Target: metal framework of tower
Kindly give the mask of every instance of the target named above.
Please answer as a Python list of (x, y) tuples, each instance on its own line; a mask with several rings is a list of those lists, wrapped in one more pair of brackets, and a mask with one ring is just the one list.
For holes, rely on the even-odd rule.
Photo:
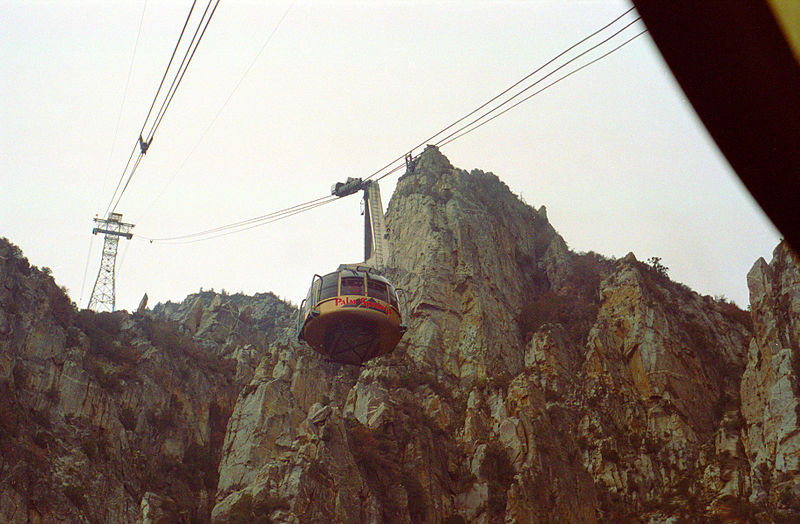
[(115, 311), (115, 264), (120, 236), (130, 240), (133, 235), (129, 232), (135, 225), (128, 223), (123, 223), (121, 214), (111, 212), (107, 219), (93, 218), (97, 226), (92, 229), (93, 234), (104, 233), (104, 243), (101, 264), (88, 306), (89, 309)]
[(384, 269), (388, 252), (388, 238), (382, 204), (380, 190), (378, 182), (349, 177), (346, 182), (340, 182), (333, 185), (331, 189), (331, 194), (338, 197), (344, 197), (363, 189), (364, 239), (364, 261), (356, 264), (342, 264), (339, 268), (356, 268), (360, 266), (368, 266), (380, 271)]
[(364, 204), (365, 226), (365, 264), (375, 268), (381, 270), (385, 267), (385, 256), (388, 250), (386, 246), (388, 242), (387, 238), (385, 221), (379, 186), (377, 182), (369, 181), (365, 183), (363, 200)]

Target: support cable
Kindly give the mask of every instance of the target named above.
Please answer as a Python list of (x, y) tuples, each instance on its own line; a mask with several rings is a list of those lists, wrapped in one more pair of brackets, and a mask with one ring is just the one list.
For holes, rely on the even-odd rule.
[[(565, 74), (549, 84), (487, 119), (487, 117), (576, 60), (612, 40), (641, 19), (637, 17), (610, 36), (577, 55), (533, 83), (468, 123), (440, 139), (435, 145), (440, 146), (446, 145), (471, 132), (581, 70), (612, 54), (646, 32), (642, 31), (611, 50)], [(161, 242), (175, 244), (192, 243), (220, 237), (259, 227), (330, 203), (339, 198), (329, 195), (272, 213), (195, 233), (173, 237), (157, 238), (141, 237), (152, 242)], [(605, 30), (634, 9), (633, 7), (609, 23), (565, 50), (510, 87), (413, 148), (418, 148), (449, 130), (486, 107), (576, 47)], [(405, 159), (404, 154), (372, 174), (364, 180), (374, 178), (386, 169), (391, 168), (388, 172), (381, 174), (375, 181), (381, 180), (405, 167), (404, 163), (391, 167), (396, 163)]]
[(521, 104), (526, 101), (581, 70), (604, 58), (623, 47), (648, 31), (645, 29), (627, 40), (610, 51), (596, 58), (559, 78), (541, 89), (533, 93), (512, 105), (501, 112), (482, 122), (474, 127), (454, 136), (448, 137), (442, 142), (436, 145), (441, 147), (450, 143), (468, 134)]
[[(167, 97), (157, 115), (145, 142), (150, 144), (160, 124), (178, 89), (202, 39), (215, 12), (220, 0), (216, 0), (216, 2), (204, 25), (203, 22), (210, 6), (212, 0), (210, 0), (206, 8), (190, 43), (183, 60), (179, 66), (178, 73), (174, 79), (167, 94)], [(203, 24), (202, 31), (199, 28)], [(200, 31), (199, 38), (197, 35), (199, 30)]]
[[(613, 20), (582, 39), (566, 49), (512, 85), (469, 113), (460, 118), (446, 127), (410, 149), (412, 151), (421, 147), (445, 132), (476, 113), (501, 97), (537, 73), (541, 71), (549, 65), (573, 49), (597, 35), (621, 19), (635, 9), (632, 7)], [(400, 156), (385, 166), (377, 170), (364, 180), (368, 180), (390, 167), (396, 162), (404, 159), (404, 156)]]
[(188, 161), (203, 141), (220, 116), (242, 84), (245, 78), (250, 72), (284, 21), (297, 0), (292, 0), (280, 19), (275, 26), (262, 45), (259, 51), (246, 69), (233, 89), (216, 113), (214, 117), (205, 129), (196, 143), (170, 178), (168, 182), (164, 185), (160, 193), (155, 197), (142, 215), (146, 216), (155, 203), (163, 196), (169, 186), (174, 180), (175, 176), (182, 170)]
[[(141, 15), (136, 39), (130, 63), (122, 100), (119, 111), (111, 147), (108, 158), (106, 167), (103, 188), (100, 196), (105, 193), (105, 184), (107, 180), (117, 140), (122, 116), (129, 89), (130, 82), (132, 75), (137, 50), (142, 30), (144, 17), (147, 5), (147, 0), (145, 0)], [(117, 188), (120, 187), (118, 183)]]
[[(172, 83), (165, 99), (157, 115), (146, 140), (139, 136), (139, 144), (141, 149), (140, 158), (144, 155), (152, 142), (156, 131), (161, 124), (168, 108), (172, 101), (179, 87), (211, 20), (215, 12), (220, 0), (216, 0), (216, 2), (198, 37), (197, 36), (206, 14), (213, 0), (209, 0), (209, 2), (184, 56), (184, 58)], [(136, 164), (132, 169), (127, 181), (111, 211), (115, 211), (139, 164), (138, 160)]]
[[(452, 132), (437, 142), (436, 145), (439, 146), (449, 143), (448, 139), (459, 133), (470, 126), (478, 122), (532, 88), (539, 84), (553, 74), (560, 70), (574, 61), (613, 39), (635, 23), (641, 19), (637, 18), (612, 35), (601, 42), (583, 52), (564, 64), (554, 70), (508, 99), (467, 124)], [(488, 119), (487, 122), (517, 106), (522, 102), (527, 100), (533, 96), (538, 94), (555, 84), (590, 65), (606, 57), (634, 39), (632, 38), (621, 45), (613, 49), (607, 53), (581, 66), (569, 73), (561, 77), (544, 88), (537, 91), (520, 102), (514, 104), (500, 113)], [(646, 30), (634, 37), (635, 38), (647, 31)]]
[[(150, 107), (140, 130), (139, 136), (141, 137), (157, 100), (165, 79), (169, 71), (186, 29), (197, 0), (193, 0), (190, 9), (170, 58)], [(118, 182), (110, 201), (103, 216), (107, 216), (113, 202), (126, 173), (137, 147), (138, 141), (134, 145), (128, 160)]]
[[(209, 230), (203, 233), (195, 233), (176, 237), (162, 238), (150, 238), (139, 235), (141, 239), (148, 240), (152, 243), (185, 244), (203, 241), (221, 237), (244, 231), (282, 220), (303, 212), (332, 203), (339, 198), (329, 195), (328, 196), (307, 202), (306, 204), (295, 206), (254, 219), (244, 221), (215, 229), (217, 234), (211, 234), (215, 230)], [(210, 234), (212, 236), (201, 236)]]
[[(194, 0), (190, 9), (189, 13), (180, 33), (174, 49), (158, 87), (156, 93), (140, 130), (140, 138), (143, 134), (147, 123), (151, 115), (159, 94), (172, 64), (192, 14), (194, 8), (196, 4), (196, 0)], [(189, 45), (191, 46), (191, 41)]]
[(151, 242), (170, 242), (180, 240), (184, 240), (208, 235), (225, 231), (232, 232), (237, 232), (241, 228), (253, 224), (268, 223), (278, 219), (287, 217), (297, 213), (323, 205), (338, 199), (330, 194), (322, 197), (277, 211), (249, 219), (236, 222), (210, 229), (194, 233), (171, 237), (153, 238), (145, 237), (140, 235), (140, 237)]
[(120, 199), (127, 188), (131, 180), (133, 175), (138, 167), (141, 161), (144, 156), (144, 153), (140, 151), (140, 152), (131, 170), (131, 173), (126, 182), (124, 186), (116, 203), (111, 210), (112, 214), (115, 211)]
[[(210, 22), (215, 12), (220, 0), (216, 0), (214, 7), (203, 26), (203, 22), (210, 6), (213, 0), (209, 0), (200, 22), (187, 49), (187, 50), (169, 89), (166, 97), (159, 111), (149, 132), (146, 140), (139, 136), (139, 143), (141, 148), (140, 157), (145, 154), (151, 143), (156, 131), (160, 125), (167, 110), (172, 101), (183, 78), (190, 64)], [(132, 169), (127, 181), (111, 211), (115, 211), (125, 191), (133, 177), (138, 166), (138, 160), (136, 164)], [(199, 31), (201, 35), (197, 36)]]
[[(462, 136), (472, 131), (470, 130), (458, 135), (461, 132), (490, 115), (530, 89), (534, 87), (568, 65), (590, 52), (607, 43), (619, 35), (641, 19), (638, 17), (630, 22), (610, 36), (577, 55), (544, 76), (486, 112), (442, 138), (433, 144), (439, 147), (445, 145)], [(537, 91), (533, 94), (514, 104), (510, 107), (498, 114), (488, 119), (485, 123), (497, 117), (523, 102), (540, 93), (553, 85), (596, 62), (606, 57), (647, 31), (647, 29), (632, 38), (608, 52), (561, 77), (544, 88)], [(378, 181), (395, 172), (403, 166), (401, 165), (389, 172), (383, 174), (375, 180)], [(383, 168), (370, 176), (371, 178), (384, 169), (391, 166), (404, 157), (399, 157)], [(463, 117), (453, 124), (444, 129), (449, 129), (467, 117)], [(485, 108), (491, 101), (480, 106)], [(473, 128), (476, 129), (484, 124), (479, 124)], [(433, 136), (432, 138), (442, 134), (441, 132)], [(603, 29), (607, 28), (611, 24), (607, 24)], [(421, 147), (421, 145), (417, 145), (415, 149)], [(576, 43), (570, 49), (575, 48)], [(468, 117), (477, 111), (473, 111)], [(427, 143), (430, 139), (426, 141), (421, 144)], [(619, 20), (620, 16), (614, 21)], [(508, 93), (507, 89), (504, 93)], [(448, 140), (455, 136), (452, 140)]]

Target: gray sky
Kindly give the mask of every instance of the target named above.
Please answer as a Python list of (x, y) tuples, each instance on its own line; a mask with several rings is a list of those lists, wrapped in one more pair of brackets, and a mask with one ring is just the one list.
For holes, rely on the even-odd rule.
[[(269, 2), (223, 0), (148, 152), (117, 209), (134, 227), (134, 240), (121, 243), (117, 263), (117, 308), (134, 309), (145, 291), (155, 301), (178, 300), (201, 288), (251, 293), (269, 290), (296, 303), (304, 296), (312, 275), (358, 259), (363, 252), (358, 197), (351, 197), (274, 224), (206, 242), (176, 245), (152, 244), (141, 238), (181, 235), (268, 213), (327, 194), (332, 183), (350, 176), (365, 177), (501, 91), (628, 9), (629, 3), (608, 0), (483, 2), (479, 1)], [(441, 150), (456, 167), (494, 172), (532, 206), (546, 205), (550, 221), (573, 249), (620, 257), (632, 250), (640, 260), (659, 255), (673, 278), (704, 294), (725, 295), (743, 307), (748, 303), (745, 274), (760, 255), (768, 259), (780, 237), (729, 168), (692, 111), (647, 34)], [(51, 267), (56, 279), (85, 308), (98, 270), (103, 239), (91, 236), (92, 217), (105, 211), (188, 12), (190, 1), (148, 2), (134, 56), (143, 1), (41, 2), (7, 0), (0, 5), (0, 65), (3, 69), (0, 126), (0, 233), (21, 247), (34, 265)], [(383, 202), (387, 205), (397, 176), (382, 181)], [(265, 48), (265, 42), (286, 12), (286, 16)]]

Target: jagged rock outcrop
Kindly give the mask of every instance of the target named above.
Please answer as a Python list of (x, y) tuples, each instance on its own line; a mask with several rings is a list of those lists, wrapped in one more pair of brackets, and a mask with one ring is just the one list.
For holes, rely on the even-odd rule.
[[(515, 318), (516, 312), (539, 292), (561, 284), (566, 275), (569, 256), (566, 244), (547, 221), (545, 213), (538, 213), (515, 197), (495, 175), (475, 170), (470, 173), (455, 169), (437, 149), (429, 148), (419, 159), (414, 173), (402, 176), (388, 208), (387, 219), (392, 249), (389, 261), (397, 285), (408, 290), (411, 311), (419, 324), (415, 330), (414, 346), (409, 352), (417, 363), (439, 369), (462, 379), (478, 379), (488, 376), (487, 369), (499, 366), (510, 373), (516, 373), (523, 367)], [(435, 351), (425, 351), (432, 344)]]
[(1, 403), (0, 517), (12, 522), (110, 521), (173, 522), (442, 522), (768, 522), (800, 519), (800, 432), (798, 428), (800, 311), (800, 265), (785, 245), (779, 246), (770, 265), (760, 259), (748, 276), (753, 311), (700, 295), (669, 279), (662, 265), (640, 263), (632, 253), (617, 261), (592, 253), (573, 253), (548, 221), (544, 205), (536, 210), (521, 202), (494, 174), (456, 169), (436, 148), (429, 147), (398, 183), (386, 215), (391, 247), (387, 276), (406, 292), (410, 327), (394, 352), (357, 368), (332, 364), (296, 341), (292, 329), (294, 309), (267, 292), (253, 297), (202, 292), (138, 315), (77, 313), (48, 276), (32, 268), (6, 243), (0, 253), (0, 387), (6, 398)]
[(191, 336), (193, 341), (210, 353), (235, 360), (236, 365), (235, 382), (239, 388), (249, 382), (271, 342), (290, 339), (296, 309), (271, 293), (261, 293), (250, 296), (239, 293), (231, 295), (202, 290), (198, 293), (190, 295), (180, 303), (169, 302), (156, 305), (153, 311), (154, 317), (177, 323), (186, 334)]
[(768, 265), (763, 258), (758, 260), (748, 274), (751, 306), (755, 327), (755, 335), (749, 347), (748, 363), (741, 382), (741, 412), (745, 422), (743, 439), (744, 449), (750, 461), (753, 487), (750, 501), (767, 507), (774, 519), (800, 518), (800, 265), (797, 256), (783, 243), (775, 249), (772, 262)]

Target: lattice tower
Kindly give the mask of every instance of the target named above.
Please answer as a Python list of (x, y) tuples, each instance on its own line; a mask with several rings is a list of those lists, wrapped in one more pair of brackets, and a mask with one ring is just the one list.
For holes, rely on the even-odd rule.
[(101, 264), (88, 306), (89, 309), (115, 311), (115, 264), (120, 236), (130, 240), (133, 235), (129, 232), (135, 225), (121, 222), (122, 215), (117, 213), (110, 213), (107, 219), (93, 218), (97, 226), (91, 230), (93, 234), (104, 233), (104, 243)]

